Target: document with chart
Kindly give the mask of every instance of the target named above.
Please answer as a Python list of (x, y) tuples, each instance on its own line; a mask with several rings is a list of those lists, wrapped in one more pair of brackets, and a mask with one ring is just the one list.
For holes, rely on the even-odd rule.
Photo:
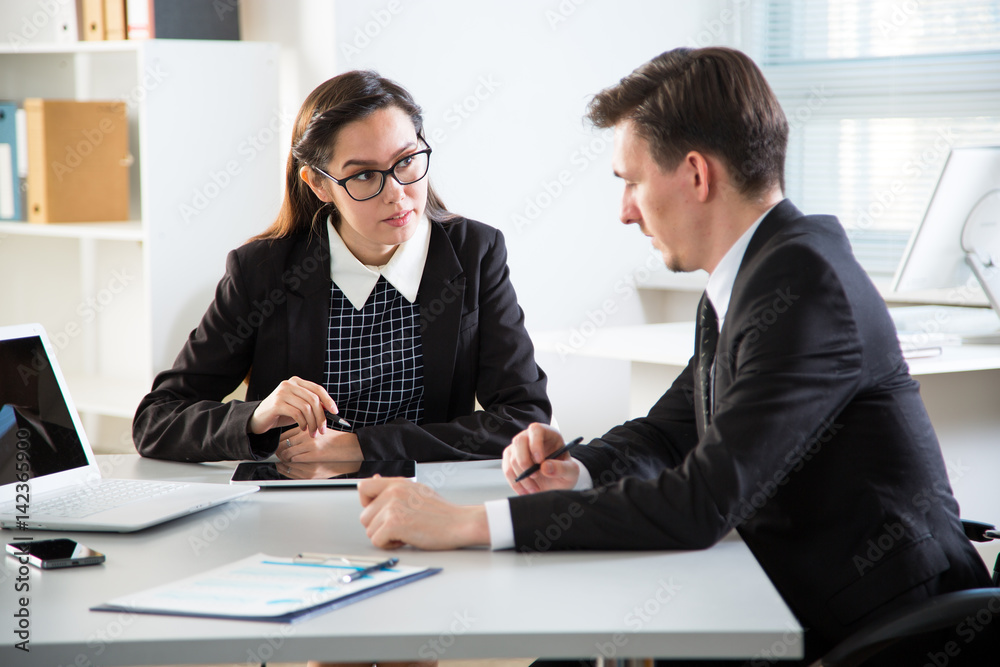
[(441, 569), (399, 565), (395, 558), (383, 560), (327, 554), (302, 554), (293, 558), (281, 558), (259, 553), (242, 560), (184, 579), (121, 597), (91, 608), (92, 611), (108, 611), (281, 622), (290, 622), (316, 613), (328, 611), (438, 573)]

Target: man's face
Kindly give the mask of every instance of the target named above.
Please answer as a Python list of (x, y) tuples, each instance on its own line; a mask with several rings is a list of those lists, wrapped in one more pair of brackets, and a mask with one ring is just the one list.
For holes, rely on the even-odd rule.
[(704, 245), (700, 236), (701, 228), (697, 223), (692, 206), (695, 201), (692, 186), (695, 175), (684, 159), (674, 171), (663, 171), (651, 155), (647, 141), (636, 133), (632, 121), (625, 120), (615, 126), (613, 163), (614, 173), (624, 180), (624, 191), (621, 206), (620, 219), (625, 224), (638, 224), (644, 234), (652, 238), (652, 243), (661, 253), (667, 267), (674, 272), (688, 272), (702, 268), (701, 249)]

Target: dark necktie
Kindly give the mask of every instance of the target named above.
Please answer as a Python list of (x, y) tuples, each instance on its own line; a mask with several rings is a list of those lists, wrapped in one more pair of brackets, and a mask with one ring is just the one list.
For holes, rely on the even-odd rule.
[(696, 408), (703, 421), (704, 429), (710, 425), (713, 405), (712, 394), (712, 369), (715, 358), (719, 334), (717, 314), (706, 293), (704, 294), (698, 307), (697, 333), (698, 337), (697, 362)]

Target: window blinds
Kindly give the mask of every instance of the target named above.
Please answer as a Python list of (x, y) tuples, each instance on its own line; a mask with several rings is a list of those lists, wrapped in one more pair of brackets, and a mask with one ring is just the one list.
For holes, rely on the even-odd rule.
[(896, 268), (911, 231), (918, 225), (951, 146), (1000, 144), (1000, 3), (975, 0), (770, 0), (751, 4), (751, 44), (743, 45), (758, 61), (784, 107), (791, 126), (786, 175), (786, 193), (804, 212), (836, 214), (849, 232), (857, 256), (872, 276), (890, 276)]

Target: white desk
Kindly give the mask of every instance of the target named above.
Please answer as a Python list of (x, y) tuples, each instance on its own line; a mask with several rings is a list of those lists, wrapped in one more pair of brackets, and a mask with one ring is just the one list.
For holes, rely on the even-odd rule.
[[(15, 605), (16, 560), (4, 556), (0, 575), (0, 615), (7, 620), (0, 650), (0, 664), (52, 666), (283, 662), (317, 659), (349, 661), (381, 659), (464, 659), (494, 657), (641, 657), (652, 656), (755, 657), (768, 650), (790, 658), (801, 656), (801, 629), (742, 541), (728, 540), (704, 552), (558, 552), (530, 555), (482, 550), (440, 552), (400, 551), (402, 562), (443, 567), (441, 574), (292, 625), (90, 612), (88, 606), (169, 580), (188, 576), (260, 551), (287, 556), (303, 551), (376, 554), (358, 520), (360, 506), (355, 489), (260, 491), (246, 499), (130, 535), (91, 533), (68, 534), (108, 556), (104, 565), (44, 572), (30, 569), (31, 653), (15, 651), (11, 620)], [(417, 476), (456, 502), (469, 503), (508, 494), (497, 462), (421, 464)], [(128, 455), (98, 457), (114, 476), (226, 482), (230, 465), (168, 463)], [(36, 539), (59, 535), (35, 532)]]

